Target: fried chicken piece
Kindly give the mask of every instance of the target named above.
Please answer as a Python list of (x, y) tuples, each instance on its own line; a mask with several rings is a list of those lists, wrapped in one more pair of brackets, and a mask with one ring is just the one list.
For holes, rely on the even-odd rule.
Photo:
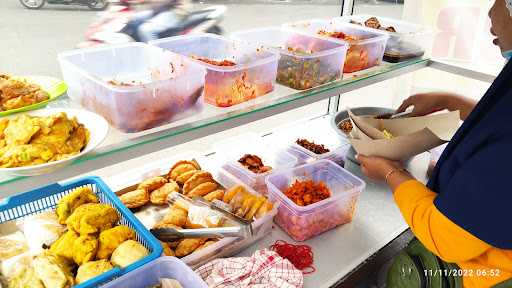
[(200, 170), (200, 168), (197, 162), (196, 161), (192, 161), (182, 160), (183, 161), (179, 161), (173, 165), (168, 173), (168, 178), (178, 182), (179, 184), (179, 181), (177, 181), (177, 177), (187, 172)]
[(209, 193), (203, 197), (206, 200), (212, 202), (215, 200), (221, 200), (221, 202), (224, 195), (225, 191), (220, 189)]
[(169, 194), (173, 192), (178, 192), (179, 194), (179, 188), (178, 184), (174, 181), (170, 179), (170, 182), (165, 184), (159, 188), (150, 193), (150, 201), (152, 204), (159, 205), (163, 205), (167, 204), (167, 198)]
[(203, 183), (210, 182), (215, 182), (211, 173), (204, 171), (197, 171), (193, 176), (184, 183), (183, 188), (183, 194), (188, 195), (194, 188)]
[(102, 231), (99, 236), (99, 246), (97, 254), (95, 259), (109, 259), (113, 252), (119, 245), (127, 240), (135, 240), (135, 233), (130, 227), (123, 225), (119, 225), (115, 227), (107, 230)]
[(185, 226), (185, 225), (187, 221), (188, 212), (181, 209), (170, 209), (170, 210), (157, 225), (168, 224), (172, 224), (181, 227)]
[(188, 255), (192, 253), (198, 248), (206, 242), (207, 238), (186, 238), (188, 239), (183, 239), (178, 245), (175, 252), (177, 257), (183, 257)]
[(95, 236), (89, 235), (82, 235), (75, 240), (73, 247), (73, 261), (79, 265), (86, 263), (95, 259), (96, 254), (98, 250), (98, 240)]
[(96, 203), (90, 203), (79, 206), (66, 221), (67, 227), (82, 235), (85, 234), (94, 234), (113, 227), (116, 222), (119, 221), (119, 216), (116, 210), (108, 204)]
[(163, 249), (163, 255), (168, 256), (175, 256), (175, 254), (174, 252), (170, 247), (168, 243), (160, 241), (161, 244)]
[(69, 260), (73, 260), (74, 248), (74, 244), (77, 239), (78, 239), (79, 235), (79, 234), (72, 230), (68, 230), (67, 232), (63, 234), (60, 238), (53, 243), (50, 248), (49, 251), (54, 254), (65, 258)]
[(119, 266), (123, 268), (128, 266), (133, 263), (146, 256), (149, 255), (149, 251), (141, 244), (134, 240), (127, 240), (119, 245), (112, 254), (111, 261), (114, 265)]
[(45, 287), (60, 288), (67, 288), (71, 287), (74, 283), (74, 279), (71, 270), (71, 263), (64, 258), (53, 254), (49, 252), (45, 252), (37, 256), (36, 256), (32, 263), (32, 267), (33, 267), (36, 275), (43, 283)]
[(177, 177), (176, 178), (176, 182), (180, 185), (184, 185), (184, 183), (190, 179), (198, 170), (190, 170), (192, 171), (188, 171), (182, 174)]
[(85, 263), (78, 268), (76, 278), (76, 283), (79, 284), (84, 282), (110, 270), (114, 268), (112, 264), (111, 264), (109, 260), (101, 259), (103, 260), (92, 261)]
[(126, 193), (119, 196), (119, 198), (124, 205), (128, 208), (133, 209), (133, 208), (137, 208), (146, 204), (150, 201), (150, 197), (148, 192), (144, 189), (136, 189), (138, 190), (131, 191)]
[(89, 203), (100, 203), (96, 195), (95, 195), (90, 187), (81, 187), (75, 189), (69, 194), (60, 199), (57, 205), (56, 212), (60, 224), (65, 224), (67, 219), (73, 212), (76, 208), (84, 204)]
[(214, 182), (207, 182), (200, 184), (193, 189), (187, 194), (186, 194), (188, 197), (203, 196), (209, 193), (214, 191), (218, 188), (218, 184)]
[(164, 177), (158, 176), (156, 177), (155, 177), (148, 179), (145, 180), (139, 184), (137, 189), (140, 190), (146, 190), (147, 192), (151, 192), (161, 187), (168, 182)]
[(37, 276), (33, 268), (29, 266), (23, 266), (16, 274), (9, 278), (8, 285), (1, 287), (16, 288), (45, 288), (43, 283)]

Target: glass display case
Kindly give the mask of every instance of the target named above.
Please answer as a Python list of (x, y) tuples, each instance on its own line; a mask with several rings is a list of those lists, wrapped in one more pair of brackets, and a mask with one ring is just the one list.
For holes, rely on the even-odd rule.
[[(302, 237), (291, 237), (279, 227), (267, 225), (265, 235), (258, 241), (241, 251), (230, 251), (231, 255), (248, 256), (258, 249), (270, 247), (277, 239), (291, 242), (305, 240), (314, 250), (316, 272), (305, 277), (305, 287), (325, 288), (330, 287), (354, 287), (390, 259), (412, 237), (408, 228), (385, 185), (370, 181), (363, 176), (358, 165), (345, 157), (348, 150), (347, 141), (332, 130), (332, 118), (341, 108), (355, 105), (393, 108), (398, 105), (396, 94), (408, 94), (429, 89), (450, 87), (450, 77), (457, 78), (458, 83), (473, 83), (482, 89), (487, 88), (496, 76), (431, 59), (429, 55), (394, 63), (383, 61), (377, 66), (351, 73), (344, 73), (342, 79), (334, 76), (331, 82), (320, 81), (308, 89), (296, 90), (278, 82), (273, 83), (278, 65), (278, 53), (271, 58), (274, 71), (264, 74), (271, 74), (272, 89), (266, 89), (271, 92), (238, 101), (229, 101), (229, 105), (209, 105), (204, 96), (197, 98), (205, 104), (192, 110), (182, 109), (168, 111), (165, 118), (136, 126), (143, 114), (131, 113), (125, 108), (134, 104), (122, 93), (134, 93), (128, 89), (120, 89), (98, 84), (98, 89), (111, 98), (102, 114), (114, 117), (107, 138), (97, 149), (75, 161), (67, 167), (48, 174), (29, 177), (0, 174), (0, 198), (6, 198), (53, 183), (61, 183), (81, 176), (99, 176), (109, 185), (115, 185), (119, 175), (184, 152), (197, 151), (206, 159), (220, 167), (229, 162), (236, 164), (236, 157), (245, 153), (243, 144), (231, 149), (237, 152), (235, 157), (222, 152), (224, 140), (251, 131), (251, 145), (258, 145), (260, 140), (273, 148), (287, 148), (294, 143), (286, 143), (281, 139), (298, 137), (305, 126), (316, 133), (305, 133), (332, 145), (334, 152), (329, 155), (351, 173), (350, 177), (361, 178), (366, 184), (359, 185), (360, 189), (350, 204), (350, 223), (334, 227), (345, 221)], [(85, 81), (94, 86), (98, 81), (74, 70), (75, 75), (67, 79), (70, 83), (69, 97), (62, 97), (50, 103), (49, 108), (70, 108), (83, 109), (81, 102), (73, 101), (75, 88)], [(408, 165), (409, 172), (424, 182), (430, 158), (427, 152), (414, 158)], [(171, 61), (190, 64), (195, 70), (182, 71), (184, 76), (190, 77), (212, 73), (194, 60), (184, 59), (175, 52), (166, 55)], [(77, 58), (70, 62), (62, 58), (65, 69), (88, 70), (101, 69), (97, 67), (76, 68), (86, 56), (79, 54), (62, 54), (68, 58)], [(252, 174), (241, 180), (258, 191), (262, 188), (267, 193), (264, 180)], [(329, 157), (299, 156), (291, 154), (293, 163), (309, 163)], [(154, 100), (165, 101), (166, 95), (156, 93), (161, 82), (154, 83), (150, 85), (149, 94)], [(342, 1), (341, 16), (353, 14), (355, 7), (353, 0)], [(182, 86), (188, 97), (205, 85), (204, 81)], [(121, 98), (125, 101), (120, 107), (114, 99)], [(121, 53), (105, 50), (119, 58)], [(225, 73), (231, 69), (218, 69), (217, 73)], [(438, 81), (440, 75), (447, 75), (445, 81)], [(105, 77), (119, 74), (111, 71)], [(175, 104), (175, 97), (166, 101)], [(148, 63), (154, 61), (146, 54)], [(284, 165), (286, 171), (293, 168)], [(238, 164), (237, 171), (244, 168)], [(129, 58), (133, 55), (123, 55)]]

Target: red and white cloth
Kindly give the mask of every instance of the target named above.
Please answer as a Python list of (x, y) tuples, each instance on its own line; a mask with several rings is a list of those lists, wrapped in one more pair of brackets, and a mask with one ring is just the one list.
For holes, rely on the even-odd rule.
[(248, 287), (255, 288), (303, 288), (303, 273), (299, 270), (295, 268), (291, 262), (283, 258), (273, 251), (266, 249), (256, 251), (251, 257), (244, 257), (217, 259), (210, 262), (197, 269), (196, 272), (200, 275), (210, 288), (244, 288)]

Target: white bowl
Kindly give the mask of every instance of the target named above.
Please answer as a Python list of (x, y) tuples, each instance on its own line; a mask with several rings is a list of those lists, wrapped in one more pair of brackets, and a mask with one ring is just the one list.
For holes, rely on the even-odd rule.
[[(61, 112), (65, 112), (68, 117), (76, 117), (79, 123), (83, 124), (90, 131), (90, 138), (88, 143), (81, 153), (68, 158), (52, 162), (29, 166), (9, 168), (0, 168), (0, 173), (4, 173), (8, 175), (17, 176), (32, 176), (50, 173), (55, 171), (68, 165), (78, 158), (81, 157), (97, 148), (105, 139), (108, 134), (109, 128), (108, 122), (101, 116), (95, 113), (86, 110), (72, 109), (46, 108), (48, 109), (45, 109), (23, 113), (32, 116), (49, 116)], [(20, 115), (20, 113), (7, 118), (12, 119)]]

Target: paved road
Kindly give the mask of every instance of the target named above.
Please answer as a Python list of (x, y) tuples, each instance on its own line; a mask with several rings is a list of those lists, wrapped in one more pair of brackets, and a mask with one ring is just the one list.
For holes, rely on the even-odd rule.
[[(56, 58), (58, 53), (72, 48), (83, 39), (83, 35), (86, 28), (96, 17), (96, 13), (85, 8), (66, 6), (48, 5), (40, 10), (29, 10), (22, 7), (17, 0), (0, 0), (0, 67), (0, 71), (16, 74), (36, 74), (60, 76), (60, 70)], [(340, 7), (336, 5), (305, 4), (301, 5), (279, 4), (226, 4), (229, 9), (222, 25), (227, 33), (239, 30), (280, 24), (285, 22), (311, 18), (335, 16), (339, 15)], [(401, 6), (387, 4), (382, 6), (364, 5), (357, 5), (356, 13), (372, 13), (385, 16), (400, 17)]]

